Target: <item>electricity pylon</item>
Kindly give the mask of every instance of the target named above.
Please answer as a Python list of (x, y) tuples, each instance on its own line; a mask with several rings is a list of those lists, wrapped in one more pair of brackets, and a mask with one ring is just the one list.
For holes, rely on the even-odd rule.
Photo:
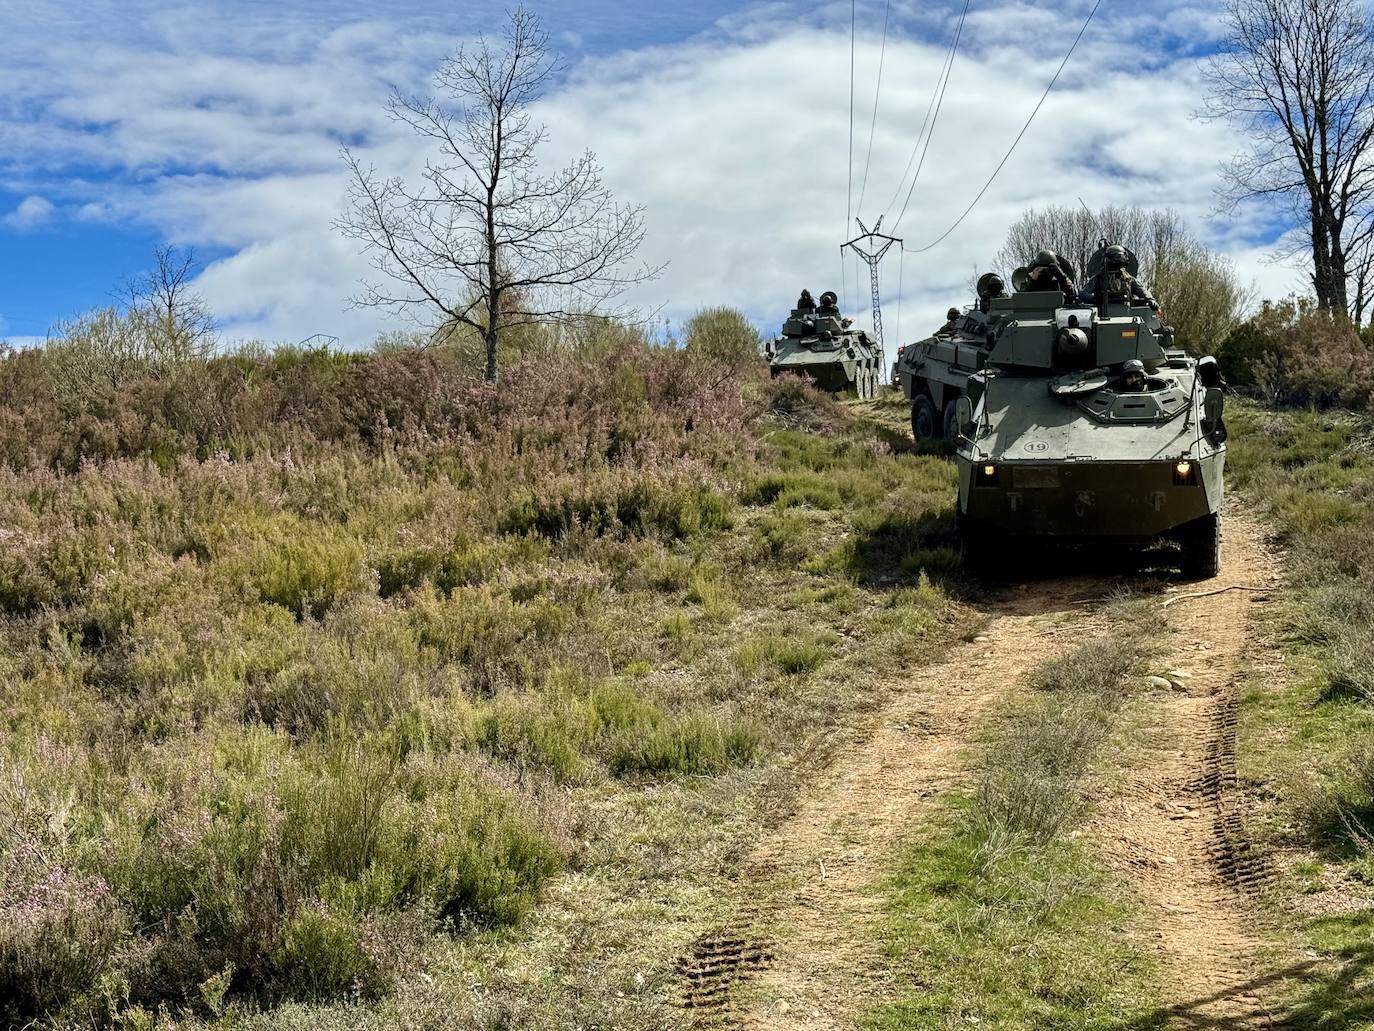
[(883, 216), (880, 216), (871, 231), (859, 218), (855, 219), (861, 231), (860, 235), (842, 245), (840, 250), (851, 249), (870, 266), (871, 283), (872, 323), (879, 354), (879, 368), (885, 370), (886, 366), (880, 298), (879, 263), (891, 246), (902, 243), (901, 239), (880, 232)]

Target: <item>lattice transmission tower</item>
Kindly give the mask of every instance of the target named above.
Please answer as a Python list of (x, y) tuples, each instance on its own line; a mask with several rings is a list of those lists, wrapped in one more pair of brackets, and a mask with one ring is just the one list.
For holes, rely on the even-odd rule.
[(862, 234), (841, 245), (842, 254), (845, 249), (851, 249), (869, 265), (871, 280), (872, 321), (875, 339), (879, 350), (879, 368), (885, 370), (886, 366), (880, 294), (879, 263), (883, 257), (894, 244), (901, 245), (903, 240), (881, 232), (883, 216), (880, 216), (871, 231), (859, 218), (855, 217)]

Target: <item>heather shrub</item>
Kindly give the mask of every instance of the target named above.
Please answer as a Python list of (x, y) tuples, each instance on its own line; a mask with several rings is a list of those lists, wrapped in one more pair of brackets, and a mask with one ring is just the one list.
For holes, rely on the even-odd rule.
[(56, 1017), (77, 1021), (96, 1015), (96, 984), (115, 970), (132, 928), (129, 916), (101, 876), (82, 873), (71, 865), (65, 832), (54, 828), (56, 817), (9, 764), (0, 763), (0, 800), (6, 819), (0, 826), (0, 1020), (7, 1026), (22, 1026), (37, 1018)]
[(728, 722), (708, 716), (695, 714), (656, 722), (646, 733), (623, 736), (612, 746), (608, 760), (609, 769), (616, 776), (680, 774), (684, 775), (717, 773), (731, 766), (751, 762), (759, 748), (760, 738), (757, 729), (747, 722), (733, 720)]
[(1278, 302), (1266, 302), (1261, 311), (1231, 331), (1216, 354), (1224, 373), (1234, 385), (1250, 388), (1271, 404), (1361, 407), (1368, 404), (1374, 391), (1374, 353), (1346, 317), (1319, 309), (1307, 298), (1292, 298)]
[(588, 735), (588, 714), (575, 698), (566, 697), (500, 695), (486, 705), (476, 717), (474, 731), (477, 742), (490, 753), (517, 766), (543, 769), (559, 780), (570, 781), (576, 779), (584, 766), (582, 751)]
[(680, 540), (708, 530), (724, 528), (730, 521), (730, 502), (725, 496), (705, 486), (643, 472), (636, 475), (612, 474), (602, 477), (584, 477), (546, 484), (540, 491), (527, 493), (508, 508), (497, 524), (498, 531), (510, 534), (536, 533), (555, 541), (574, 530), (594, 536), (612, 533)]
[(283, 516), (259, 523), (248, 523), (229, 530), (225, 541), (215, 549), (221, 574), (263, 601), (276, 604), (300, 616), (325, 613), (349, 593), (368, 589), (361, 544), (341, 527), (313, 525), (295, 517)]

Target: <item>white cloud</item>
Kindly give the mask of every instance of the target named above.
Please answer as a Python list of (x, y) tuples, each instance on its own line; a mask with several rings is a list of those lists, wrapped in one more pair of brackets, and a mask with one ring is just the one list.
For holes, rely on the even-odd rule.
[(37, 228), (50, 221), (55, 211), (55, 206), (43, 196), (31, 195), (26, 197), (10, 212), (1, 219), (6, 226), (21, 231), (27, 231)]
[[(51, 45), (28, 65), (0, 72), (0, 92), (12, 97), (0, 114), (8, 180), (70, 203), (80, 218), (153, 224), (169, 238), (232, 252), (205, 271), (199, 284), (233, 335), (295, 340), (322, 330), (361, 343), (388, 321), (376, 312), (350, 310), (345, 303), (368, 266), (329, 226), (343, 204), (342, 140), (384, 171), (413, 169), (419, 153), (383, 116), (388, 85), (417, 88), (453, 39), (431, 24), (408, 35), (383, 20), (358, 20), (321, 29), (306, 14), (265, 22), (169, 11), (151, 20), (159, 35)], [(551, 126), (550, 162), (592, 147), (620, 198), (647, 206), (646, 261), (670, 263), (666, 276), (636, 293), (635, 301), (678, 320), (707, 304), (738, 305), (766, 324), (780, 316), (800, 287), (846, 289), (849, 307), (867, 321), (866, 271), (839, 265), (849, 176), (848, 4), (772, 3), (751, 6), (695, 40), (582, 60), (538, 114)], [(965, 298), (973, 269), (987, 267), (1008, 226), (1028, 205), (1061, 204), (1172, 206), (1201, 234), (1233, 255), (1242, 274), (1276, 293), (1289, 272), (1261, 260), (1276, 229), (1253, 210), (1210, 221), (1217, 159), (1236, 148), (1229, 129), (1193, 120), (1202, 90), (1192, 53), (1216, 31), (1214, 12), (1200, 2), (1158, 0), (1122, 12), (1105, 5), (1037, 120), (981, 203), (943, 244), (922, 254), (891, 255), (882, 268), (888, 332), (909, 337), (942, 322), (946, 307)], [(871, 222), (882, 210), (914, 251), (946, 230), (990, 175), (1037, 100), (1090, 4), (1076, 0), (1062, 8), (1016, 2), (972, 14), (933, 142), (905, 217), (896, 225), (902, 193), (890, 208), (941, 63), (953, 13), (919, 6), (887, 42), (881, 103), (861, 215)], [(872, 27), (859, 39), (853, 200), (859, 199), (879, 44)]]

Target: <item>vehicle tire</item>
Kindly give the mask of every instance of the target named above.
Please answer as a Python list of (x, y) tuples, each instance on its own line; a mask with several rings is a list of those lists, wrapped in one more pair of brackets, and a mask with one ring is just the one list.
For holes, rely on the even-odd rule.
[(879, 373), (876, 364), (869, 370), (869, 394), (870, 398), (877, 398), (880, 388)]
[(986, 528), (955, 511), (964, 569), (971, 575), (984, 580), (995, 580), (1006, 573), (1006, 552), (1000, 537), (989, 532)]
[(927, 394), (919, 394), (912, 398), (911, 413), (911, 420), (913, 436), (918, 441), (930, 440), (937, 435), (938, 417), (933, 402)]
[(866, 367), (856, 370), (856, 393), (859, 400), (863, 401), (869, 399), (869, 387)]
[(1210, 579), (1218, 576), (1221, 559), (1221, 520), (1219, 514), (1210, 514), (1187, 525), (1180, 536), (1182, 551), (1180, 566), (1183, 577), (1191, 579)]
[(950, 400), (945, 406), (943, 416), (943, 432), (945, 441), (954, 446), (957, 442), (956, 398)]

